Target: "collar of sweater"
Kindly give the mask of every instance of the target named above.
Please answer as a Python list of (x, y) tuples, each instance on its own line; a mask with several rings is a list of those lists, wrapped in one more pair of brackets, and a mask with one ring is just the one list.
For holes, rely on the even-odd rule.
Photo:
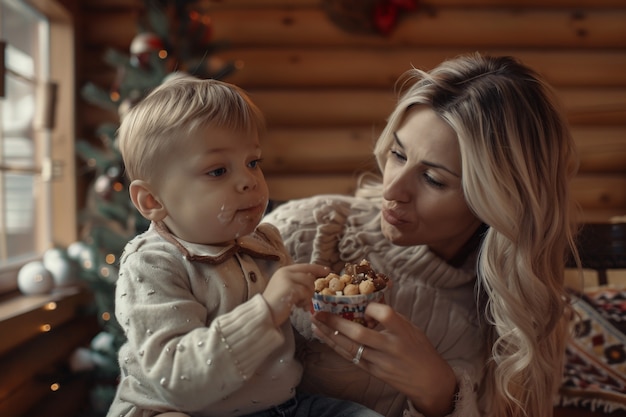
[(191, 262), (201, 262), (214, 265), (222, 263), (233, 256), (237, 253), (241, 253), (249, 255), (256, 258), (278, 261), (280, 257), (275, 247), (271, 245), (256, 231), (254, 233), (238, 238), (231, 244), (225, 246), (198, 244), (185, 241), (173, 235), (163, 222), (153, 222), (150, 227), (154, 229), (161, 237), (174, 245), (181, 253), (183, 258)]

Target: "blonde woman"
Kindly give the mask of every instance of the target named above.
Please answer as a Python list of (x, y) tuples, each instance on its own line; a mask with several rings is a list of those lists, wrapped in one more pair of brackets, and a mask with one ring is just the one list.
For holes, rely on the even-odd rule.
[(551, 417), (553, 400), (560, 383), (569, 309), (563, 282), (564, 258), (573, 245), (573, 225), (568, 184), (578, 165), (568, 126), (550, 88), (538, 74), (511, 57), (494, 57), (471, 54), (446, 61), (428, 73), (412, 68), (401, 81), (403, 92), (374, 149), (382, 178), (363, 182), (356, 197), (324, 195), (290, 202), (278, 207), (264, 219), (278, 227), (295, 262), (319, 262), (338, 272), (345, 263), (367, 258), (375, 269), (390, 276), (394, 282), (385, 304), (370, 304), (366, 313), (379, 324), (373, 329), (325, 314), (301, 318), (294, 323), (305, 338), (300, 351), (305, 364), (303, 387), (365, 404), (386, 416), (444, 416)]

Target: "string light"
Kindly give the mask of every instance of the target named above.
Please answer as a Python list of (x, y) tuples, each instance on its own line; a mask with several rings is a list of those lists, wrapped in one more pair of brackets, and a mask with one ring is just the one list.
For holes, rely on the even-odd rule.
[(105, 278), (109, 277), (110, 273), (109, 269), (106, 267), (102, 267), (100, 270), (100, 272), (101, 276)]
[(58, 383), (52, 383), (50, 386), (50, 390), (54, 392), (58, 391), (60, 388), (60, 384)]
[(107, 254), (105, 258), (105, 262), (110, 265), (114, 264), (116, 260), (116, 258), (115, 254)]
[(45, 304), (43, 308), (43, 309), (47, 311), (51, 311), (56, 310), (57, 306), (56, 302), (48, 302), (50, 303)]
[(101, 316), (104, 321), (109, 321), (110, 319), (110, 313), (108, 312), (103, 312)]
[(49, 332), (51, 329), (51, 325), (49, 324), (42, 324), (40, 327), (40, 331), (43, 332)]

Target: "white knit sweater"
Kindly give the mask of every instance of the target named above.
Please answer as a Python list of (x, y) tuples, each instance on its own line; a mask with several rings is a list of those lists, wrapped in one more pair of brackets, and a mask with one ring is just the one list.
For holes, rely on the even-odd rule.
[[(479, 410), (477, 392), (483, 373), (485, 358), (484, 334), (478, 324), (474, 290), (475, 276), (472, 260), (468, 268), (455, 269), (434, 254), (425, 246), (399, 247), (386, 240), (380, 231), (380, 205), (370, 200), (344, 196), (325, 195), (299, 200), (294, 200), (279, 206), (263, 220), (278, 227), (294, 262), (313, 262), (329, 266), (338, 273), (346, 262), (357, 262), (364, 258), (369, 260), (373, 268), (390, 276), (394, 283), (386, 300), (395, 310), (408, 318), (417, 326), (423, 330), (439, 352), (455, 371), (460, 389), (453, 416), (473, 417), (483, 415)], [(302, 384), (306, 389), (362, 403), (387, 417), (420, 416), (404, 395), (385, 383), (371, 376), (333, 352), (329, 348), (313, 339), (307, 317), (300, 317), (294, 324), (307, 340), (299, 354), (305, 366), (305, 372)], [(484, 397), (480, 403), (490, 404)]]
[(260, 225), (253, 234), (239, 238), (236, 245), (222, 246), (201, 245), (182, 241), (153, 223), (148, 231), (133, 239), (125, 248), (116, 289), (116, 316), (128, 339), (119, 351), (121, 378), (115, 398), (108, 412), (109, 417), (148, 417), (167, 411), (180, 410), (196, 417), (241, 416), (278, 405), (293, 397), (302, 372), (302, 366), (294, 359), (295, 345), (291, 326), (288, 322), (277, 328), (274, 324), (270, 309), (261, 295), (274, 271), (289, 261), (277, 230), (266, 224)]

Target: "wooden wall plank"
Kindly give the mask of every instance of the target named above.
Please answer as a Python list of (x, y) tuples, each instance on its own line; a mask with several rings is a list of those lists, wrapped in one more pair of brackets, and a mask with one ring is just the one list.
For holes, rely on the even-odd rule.
[(423, 3), (425, 8), (430, 6), (441, 7), (449, 6), (462, 7), (524, 7), (551, 8), (555, 7), (572, 8), (603, 8), (607, 7), (622, 8), (626, 7), (623, 0), (599, 0), (595, 1), (583, 0), (427, 0)]
[(81, 0), (84, 8), (89, 9), (94, 8), (98, 8), (108, 10), (115, 8), (138, 9), (143, 8), (145, 1), (143, 0)]
[(626, 47), (626, 10), (617, 9), (586, 10), (582, 12), (554, 9), (543, 10), (535, 9), (520, 10), (447, 8), (431, 13), (414, 13), (403, 19), (389, 37), (369, 36), (348, 33), (332, 23), (323, 11), (314, 9), (308, 10), (221, 10), (210, 13), (214, 23), (214, 36), (216, 40), (227, 40), (232, 46), (254, 46), (289, 45), (302, 47), (323, 45), (332, 46), (385, 46), (389, 47), (408, 46), (457, 46), (477, 48), (488, 47), (587, 48)]
[[(402, 20), (389, 37), (371, 36), (349, 33), (336, 26), (321, 9), (312, 8), (291, 10), (275, 9), (261, 9), (257, 10), (235, 9), (216, 10), (211, 13), (215, 41), (227, 41), (230, 45), (239, 47), (297, 46), (302, 48), (311, 46), (390, 47), (408, 46), (417, 47), (434, 46), (443, 47), (452, 45), (475, 48), (496, 47), (577, 48), (626, 48), (626, 9), (590, 9), (583, 12), (572, 10), (549, 9), (545, 10), (533, 9), (515, 10), (448, 8), (429, 13), (415, 13)], [(126, 49), (137, 32), (137, 20), (133, 13), (115, 12), (85, 12), (85, 21), (99, 21), (97, 25), (86, 24), (83, 29), (86, 44), (113, 45)]]
[(346, 128), (276, 129), (270, 131), (262, 143), (263, 153), (263, 170), (265, 174), (280, 173), (350, 173), (367, 170), (373, 170), (376, 166), (372, 156), (373, 144), (379, 133), (365, 127), (346, 127)]
[(579, 88), (565, 88), (557, 89), (557, 92), (564, 106), (571, 124), (590, 125), (623, 125), (626, 121), (626, 88), (590, 88), (583, 87)]
[(574, 199), (580, 203), (585, 209), (622, 209), (624, 215), (626, 213), (626, 175), (622, 174), (579, 174), (573, 181), (572, 185), (573, 195)]
[[(372, 153), (374, 144), (381, 130), (360, 126), (348, 126), (331, 128), (300, 127), (271, 129), (262, 142), (263, 152), (263, 170), (266, 174), (341, 173), (350, 173), (377, 169)], [(573, 126), (572, 134), (579, 149), (580, 163), (579, 173), (601, 173), (626, 172), (626, 125), (614, 127), (596, 126)]]
[(271, 199), (279, 201), (283, 201), (311, 196), (321, 194), (353, 194), (356, 188), (357, 174), (336, 174), (334, 175), (267, 175), (266, 178), (268, 185)]
[(194, 5), (197, 10), (206, 11), (221, 9), (237, 9), (280, 8), (300, 8), (317, 7), (322, 4), (322, 0), (222, 0), (218, 1), (210, 0), (200, 0)]
[[(621, 8), (625, 7), (623, 0), (598, 0), (591, 2), (588, 0), (426, 0), (419, 2), (419, 8), (448, 7), (513, 7), (529, 7), (548, 8), (559, 7), (572, 8), (576, 7), (595, 8), (612, 7)], [(252, 8), (275, 7), (307, 7), (320, 5), (322, 0), (222, 0), (218, 1), (212, 0), (199, 0), (196, 4), (198, 10), (211, 10), (229, 8)], [(118, 2), (129, 1), (127, 0), (84, 0), (88, 3), (101, 4), (108, 1)]]
[[(577, 220), (581, 223), (604, 223), (618, 221), (615, 219), (622, 219), (624, 216), (626, 211), (622, 208), (618, 209), (610, 209), (604, 210), (587, 208), (583, 210)], [(595, 416), (587, 416), (590, 417), (597, 417)], [(567, 417), (573, 417), (572, 415)]]
[[(246, 88), (269, 88), (279, 86), (283, 88), (325, 87), (357, 88), (385, 88), (392, 89), (399, 75), (412, 66), (425, 70), (433, 68), (444, 60), (461, 54), (475, 52), (476, 50), (457, 48), (369, 48), (363, 49), (341, 48), (305, 48), (231, 48), (217, 53), (214, 57), (223, 61), (237, 61), (238, 70), (228, 77), (228, 81)], [(626, 86), (626, 51), (609, 49), (575, 50), (549, 50), (524, 48), (516, 49), (499, 49), (487, 48), (479, 51), (496, 55), (512, 55), (541, 73), (553, 86), (573, 86), (600, 87)], [(115, 74), (115, 68), (108, 66), (103, 60), (103, 50), (91, 50), (85, 52), (85, 59), (81, 64), (82, 71), (89, 73), (89, 81), (98, 85), (109, 86)]]
[[(396, 99), (393, 92), (386, 90), (275, 90), (271, 89), (257, 90), (248, 90), (252, 98), (259, 106), (266, 116), (270, 129), (285, 127), (312, 127), (361, 126), (370, 129), (382, 129), (385, 120), (395, 105)], [(592, 125), (623, 126), (626, 120), (626, 88), (613, 89), (577, 88), (558, 89), (559, 96), (563, 102), (565, 110), (572, 125)], [(106, 122), (118, 122), (117, 115), (91, 105), (89, 110), (81, 120), (87, 130), (96, 128), (100, 124)]]
[(572, 128), (572, 134), (577, 144), (580, 155), (580, 172), (626, 172), (626, 125), (622, 126), (611, 127), (601, 126), (576, 126)]
[[(370, 48), (364, 49), (342, 48), (323, 48), (305, 49), (291, 48), (231, 48), (215, 55), (225, 61), (237, 61), (239, 68), (228, 80), (246, 88), (261, 88), (279, 85), (283, 88), (324, 87), (338, 87), (387, 88), (391, 90), (399, 75), (412, 66), (424, 70), (432, 69), (444, 60), (466, 53), (473, 53), (476, 49), (430, 48)], [(513, 55), (542, 74), (553, 86), (582, 86), (593, 87), (626, 86), (626, 51), (616, 50), (549, 50), (525, 49), (482, 49), (481, 52), (496, 55)]]
[[(298, 125), (321, 126), (355, 125), (378, 126), (385, 120), (395, 105), (395, 95), (387, 90), (342, 90), (338, 89), (328, 90), (261, 90), (251, 89), (250, 93), (252, 98), (264, 112), (270, 126), (294, 126)], [(626, 88), (564, 88), (556, 90), (571, 123), (586, 125), (594, 124), (623, 125), (626, 118)]]
[[(83, 10), (80, 31), (82, 39), (83, 49), (88, 50), (94, 47), (101, 47), (112, 48), (122, 50), (128, 50), (133, 38), (137, 35), (139, 27), (136, 13), (129, 13), (128, 10), (118, 11), (111, 11), (108, 9), (104, 11), (93, 11)], [(94, 25), (92, 22), (98, 22)]]

